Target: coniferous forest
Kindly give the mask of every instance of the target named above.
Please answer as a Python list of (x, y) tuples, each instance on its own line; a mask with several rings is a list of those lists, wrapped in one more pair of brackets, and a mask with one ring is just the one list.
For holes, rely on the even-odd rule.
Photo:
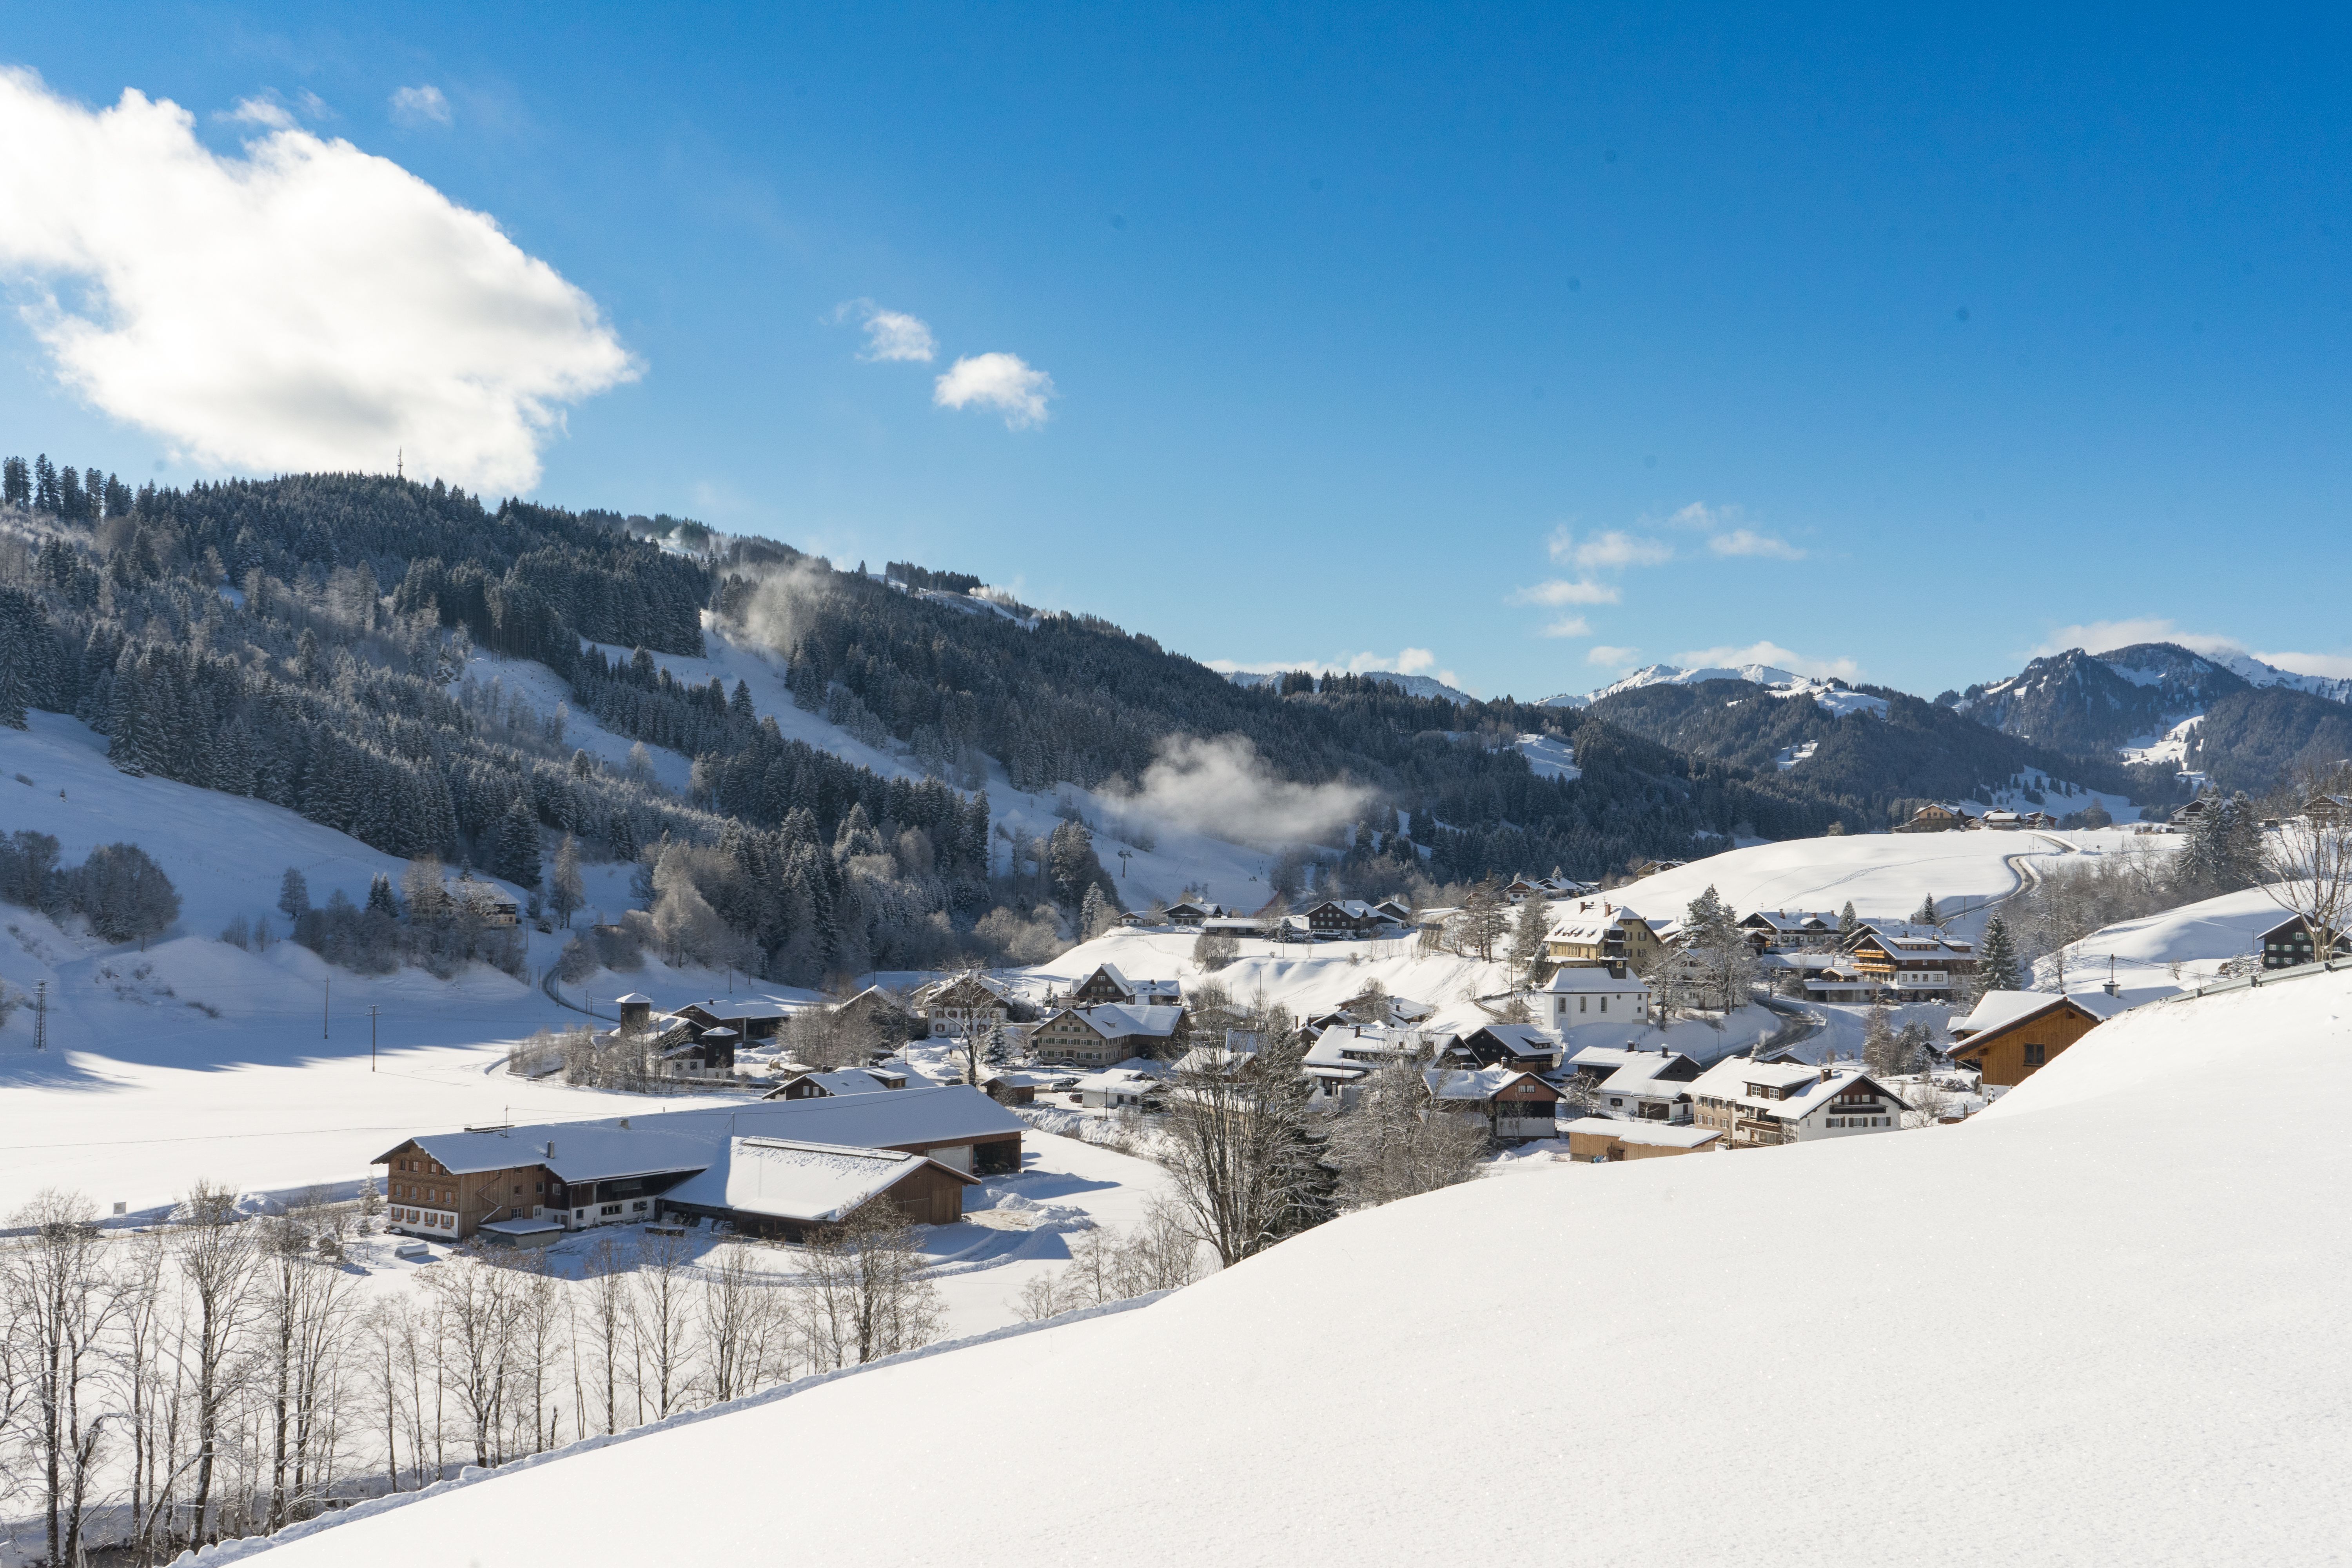
[[(437, 858), (536, 886), (549, 842), (568, 835), (584, 858), (635, 861), (666, 940), (786, 981), (946, 963), (1118, 900), (1082, 823), (996, 850), (981, 780), (992, 758), (1025, 791), (1139, 778), (1171, 736), (1244, 737), (1276, 779), (1363, 785), (1374, 804), (1286, 863), (1285, 891), (1320, 862), (1326, 887), (1351, 893), (1437, 890), (1533, 869), (1598, 879), (1635, 858), (1703, 854), (1740, 833), (1776, 837), (1881, 826), (1896, 790), (1841, 775), (1834, 791), (1765, 765), (1683, 752), (1590, 715), (1517, 702), (1419, 699), (1363, 677), (1297, 675), (1255, 690), (1105, 621), (978, 598), (974, 577), (898, 563), (885, 581), (762, 540), (723, 541), (694, 523), (483, 500), (452, 489), (376, 476), (324, 474), (141, 489), (41, 458), (0, 469), (0, 723), (37, 709), (75, 715), (103, 734), (118, 767), (272, 801), (397, 856)], [(887, 778), (782, 733), (741, 689), (680, 682), (651, 656), (702, 654), (706, 614), (730, 636), (773, 647), (798, 704), (919, 765), (927, 779)], [(696, 761), (683, 793), (565, 743), (571, 712)], [(543, 713), (465, 676), (476, 649), (541, 661), (570, 687), (567, 707)], [(1572, 743), (1580, 778), (1538, 777), (1511, 742), (1542, 731)]]

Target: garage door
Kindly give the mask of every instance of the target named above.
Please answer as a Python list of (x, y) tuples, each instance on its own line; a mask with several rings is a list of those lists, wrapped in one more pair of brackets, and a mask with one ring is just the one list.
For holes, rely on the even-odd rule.
[(971, 1173), (972, 1169), (972, 1144), (960, 1144), (934, 1147), (929, 1151), (929, 1156), (945, 1165), (966, 1173)]

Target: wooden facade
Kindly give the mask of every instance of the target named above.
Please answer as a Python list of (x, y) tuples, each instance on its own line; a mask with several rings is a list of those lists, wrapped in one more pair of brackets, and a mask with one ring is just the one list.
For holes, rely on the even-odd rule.
[(973, 1180), (927, 1159), (913, 1165), (906, 1175), (835, 1221), (763, 1214), (708, 1205), (664, 1201), (663, 1211), (689, 1219), (708, 1218), (730, 1222), (739, 1233), (796, 1244), (814, 1239), (879, 1206), (895, 1206), (908, 1225), (956, 1225), (962, 1217), (962, 1193)]
[(548, 1207), (562, 1203), (562, 1184), (554, 1181), (544, 1166), (533, 1165), (458, 1174), (450, 1172), (412, 1141), (394, 1150), (377, 1163), (386, 1164), (387, 1227), (455, 1243), (471, 1239), (482, 1224), (498, 1219), (541, 1217)]
[(2022, 1081), (2103, 1020), (2069, 998), (2053, 997), (2053, 1005), (2011, 1022), (1984, 1030), (1955, 1044), (1948, 1053), (1956, 1063), (1978, 1070), (1987, 1086), (2013, 1086)]

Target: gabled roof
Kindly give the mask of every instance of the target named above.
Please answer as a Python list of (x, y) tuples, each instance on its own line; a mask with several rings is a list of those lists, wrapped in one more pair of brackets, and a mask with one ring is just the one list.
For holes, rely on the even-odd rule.
[(917, 1153), (759, 1136), (731, 1138), (717, 1154), (711, 1166), (667, 1194), (671, 1201), (815, 1223), (839, 1222), (866, 1203), (926, 1166), (943, 1171), (968, 1185), (979, 1179)]
[(890, 1087), (875, 1075), (859, 1069), (795, 1073), (772, 1093), (779, 1093), (795, 1084), (805, 1081), (815, 1083), (829, 1095), (849, 1095), (893, 1091)]
[(1104, 1004), (1080, 1007), (1065, 1007), (1047, 1018), (1047, 1024), (1066, 1015), (1076, 1016), (1106, 1038), (1114, 1039), (1139, 1037), (1163, 1038), (1171, 1037), (1182, 1020), (1183, 1008), (1171, 1005)]
[(1967, 1036), (1956, 1048), (1971, 1050), (1989, 1037), (2068, 1005), (2101, 1022), (2127, 1009), (2128, 1004), (2097, 990), (2063, 994), (1996, 990), (1985, 993), (1969, 1014), (1950, 1025), (1954, 1036)]
[(1699, 1148), (1722, 1137), (1721, 1131), (1700, 1128), (1693, 1125), (1593, 1117), (1583, 1117), (1559, 1124), (1561, 1135), (1586, 1134), (1605, 1136), (1618, 1142), (1643, 1146)]
[(791, 1008), (771, 998), (712, 998), (683, 1005), (674, 1011), (681, 1013), (692, 1008), (715, 1018), (749, 1020), (752, 1019), (782, 1018), (789, 1016)]
[(560, 1180), (569, 1184), (706, 1169), (714, 1156), (708, 1140), (607, 1121), (585, 1121), (422, 1135), (394, 1147), (373, 1163), (385, 1163), (411, 1143), (458, 1176), (543, 1164)]
[(1524, 1079), (1551, 1088), (1538, 1075), (1505, 1065), (1475, 1069), (1433, 1068), (1423, 1069), (1423, 1079), (1433, 1100), (1446, 1101), (1483, 1101), (1492, 1100), (1497, 1093)]
[(910, 1142), (937, 1142), (1025, 1131), (1027, 1124), (976, 1088), (965, 1085), (919, 1087), (894, 1091), (791, 1100), (763, 1100), (735, 1110), (701, 1113), (723, 1134), (731, 1120), (739, 1132), (861, 1147), (884, 1147)]

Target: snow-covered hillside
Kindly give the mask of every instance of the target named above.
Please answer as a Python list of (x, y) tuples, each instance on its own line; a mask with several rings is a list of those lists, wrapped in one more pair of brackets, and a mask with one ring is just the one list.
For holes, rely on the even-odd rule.
[[(2105, 927), (2065, 947), (2062, 963), (2069, 984), (2105, 981), (2111, 973), (2127, 999), (2144, 1002), (2217, 979), (2229, 961), (2249, 959), (2259, 953), (2259, 936), (2289, 919), (2288, 911), (2264, 889), (2255, 888), (2176, 908), (2153, 916)], [(2036, 963), (2036, 988), (2055, 990), (2062, 960), (2052, 956)]]
[[(1404, 674), (1387, 670), (1368, 670), (1358, 672), (1365, 679), (1396, 685), (1409, 696), (1465, 703), (1475, 700), (1468, 694), (1433, 677)], [(1229, 672), (1227, 678), (1235, 684), (1253, 689), (1273, 686), (1280, 680), (1284, 672), (1235, 670)]]
[(1730, 850), (1644, 879), (1603, 896), (1650, 916), (1676, 916), (1710, 885), (1738, 912), (1780, 909), (1838, 911), (1849, 900), (1864, 918), (1906, 919), (1931, 894), (1942, 912), (1961, 914), (1952, 929), (1967, 934), (1981, 922), (1969, 917), (2020, 888), (2024, 867), (2077, 852), (2111, 853), (2128, 843), (2150, 843), (2111, 829), (2083, 833), (1970, 832), (1859, 835), (1786, 841)]
[[(471, 1558), (567, 1568), (667, 1561), (761, 1562), (786, 1538), (795, 1556), (853, 1565), (928, 1559), (1015, 1563), (2320, 1563), (2336, 1559), (2352, 1496), (2339, 1436), (2352, 1417), (2352, 1349), (2337, 1283), (2352, 1274), (2340, 1145), (2324, 1110), (2352, 1094), (2352, 976), (2330, 976), (2141, 1010), (2102, 1026), (1969, 1124), (1735, 1155), (1526, 1170), (1342, 1219), (1155, 1304), (845, 1375), (771, 1402), (351, 1514), (274, 1551), (285, 1568)], [(1006, 1460), (932, 1466), (909, 1510), (907, 1444), (916, 1431), (1010, 1435)], [(777, 1512), (676, 1500), (760, 1496), (781, 1477), (823, 1506)], [(2284, 1107), (2211, 1092), (2238, 1079), (2295, 1084)], [(1507, 1328), (1534, 1313), (1546, 1322), (1539, 1344)]]

